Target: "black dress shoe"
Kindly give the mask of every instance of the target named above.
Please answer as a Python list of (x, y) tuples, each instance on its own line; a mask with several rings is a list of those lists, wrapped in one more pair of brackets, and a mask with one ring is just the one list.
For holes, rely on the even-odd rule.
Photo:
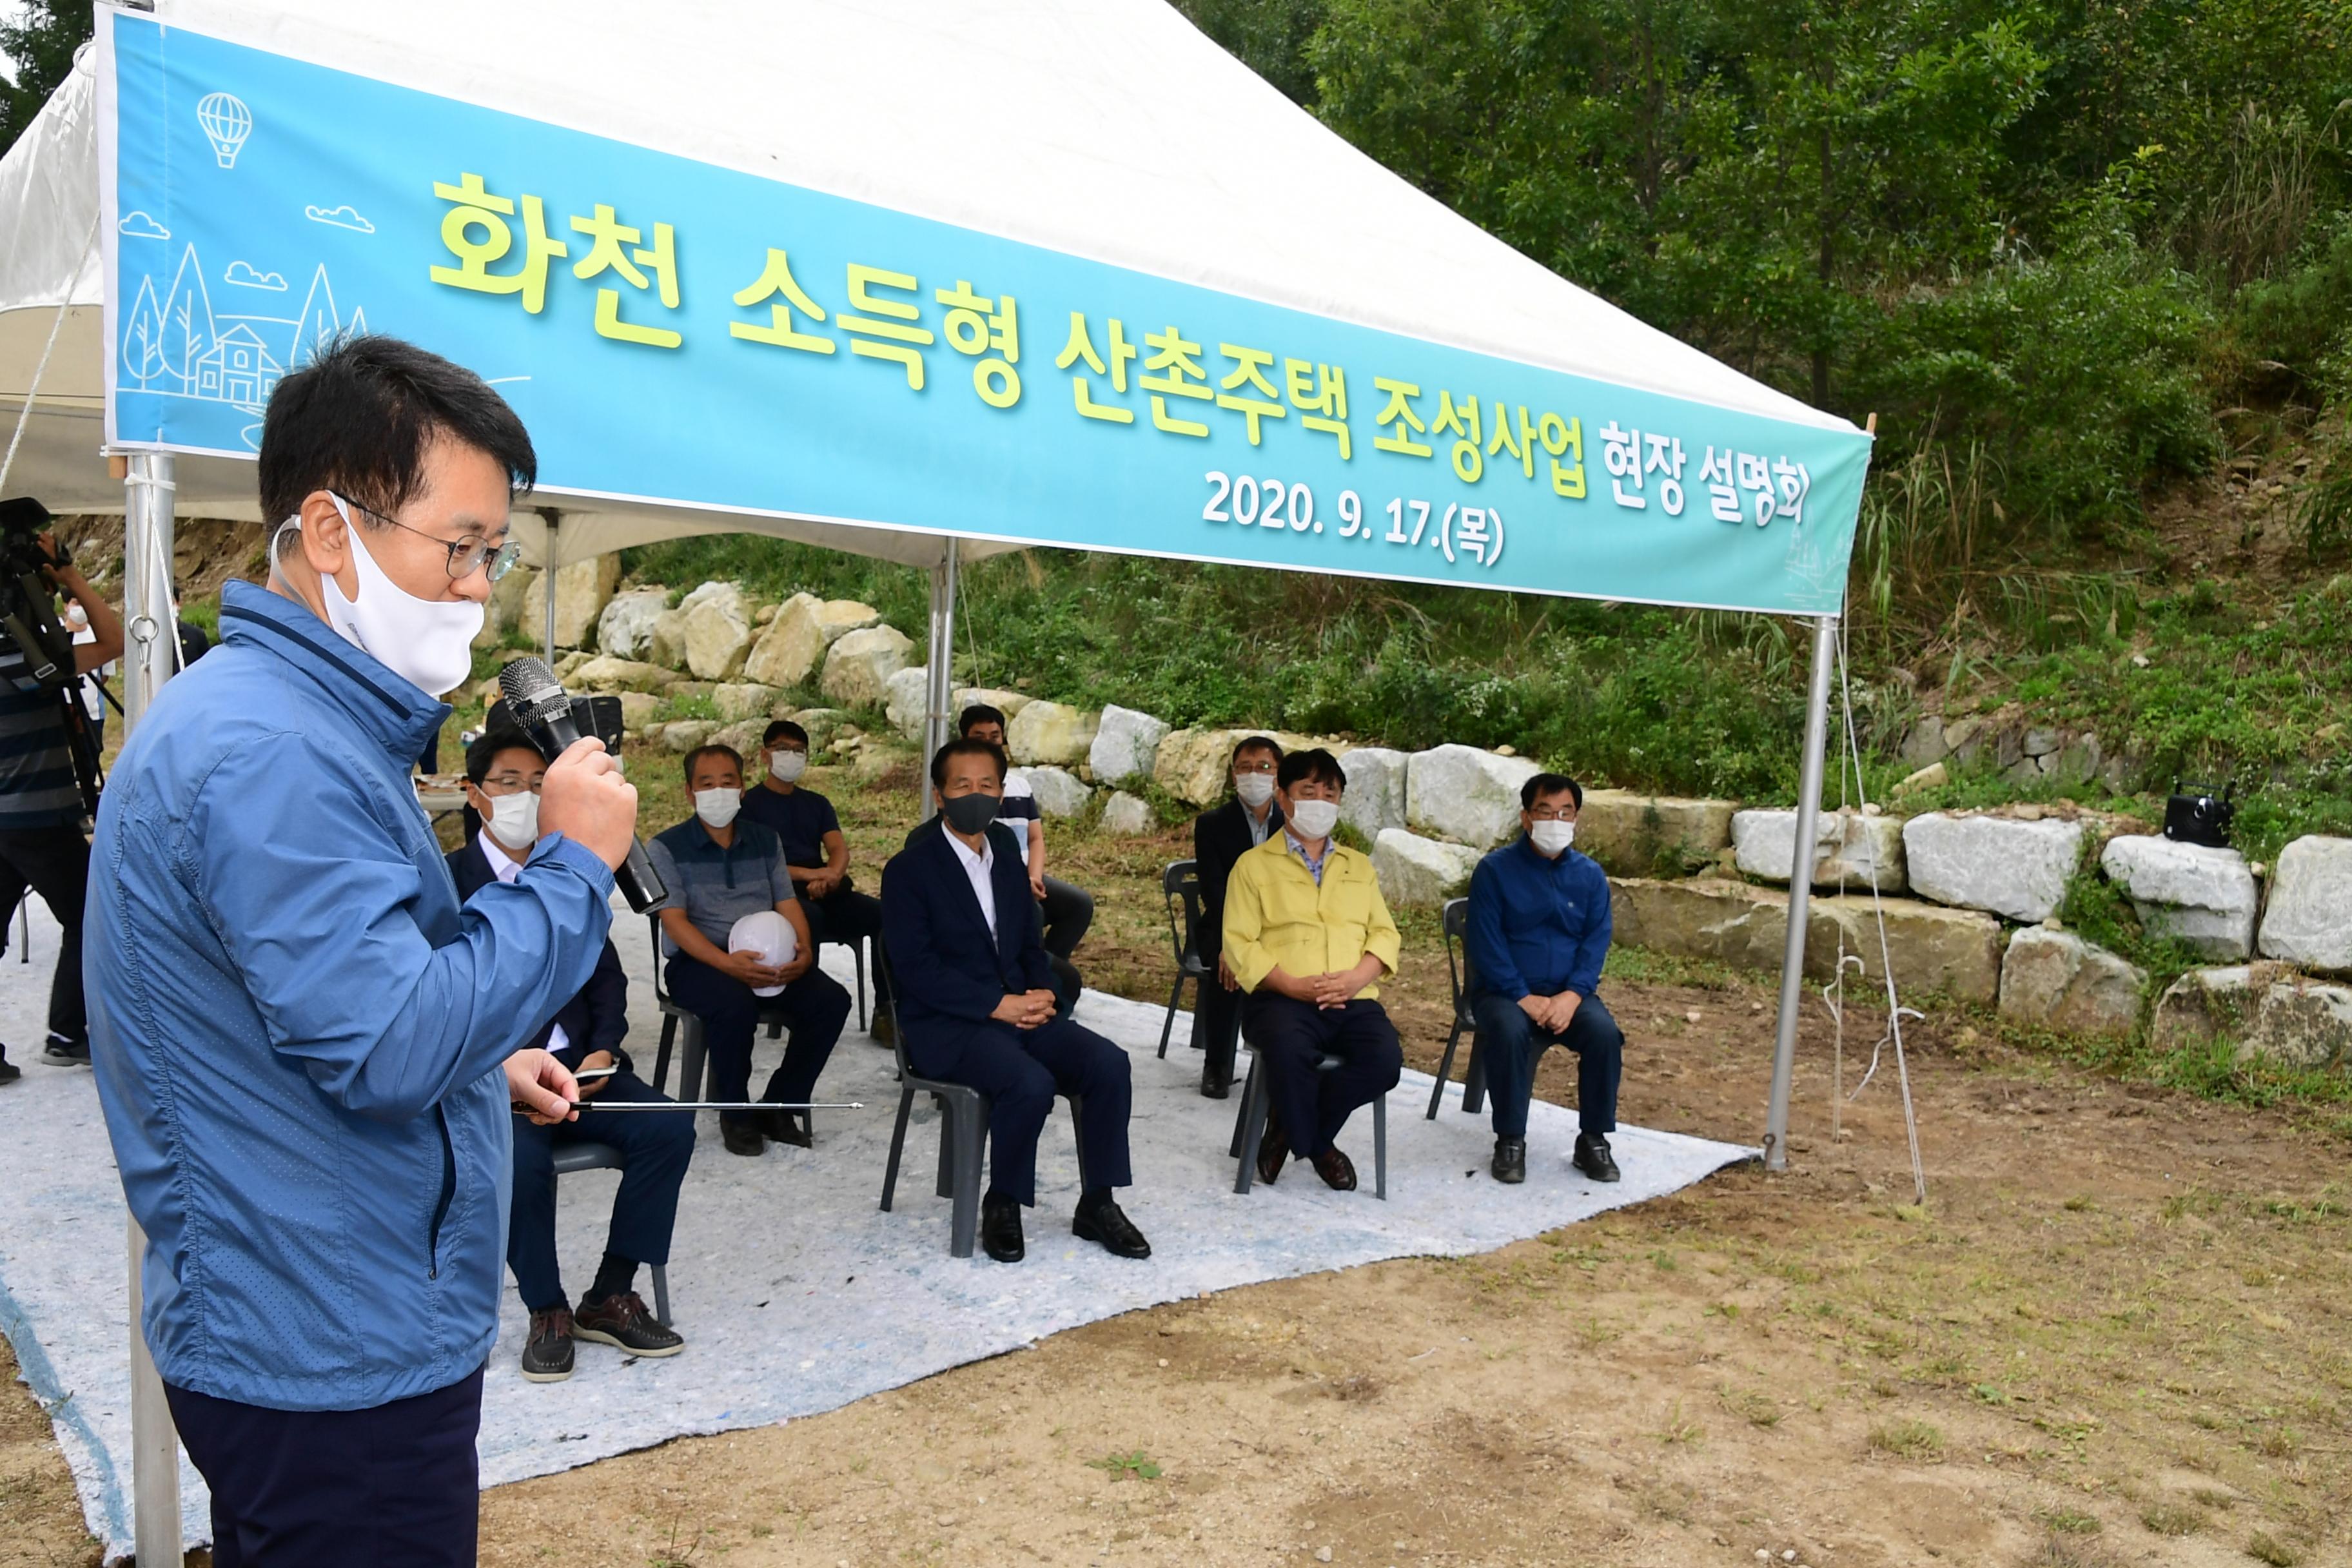
[(759, 1113), (761, 1131), (770, 1141), (802, 1148), (813, 1148), (813, 1130), (809, 1111), (776, 1110)]
[(1256, 1176), (1259, 1183), (1270, 1185), (1276, 1182), (1290, 1152), (1288, 1142), (1278, 1121), (1269, 1116), (1260, 1140), (1256, 1163)]
[(1232, 1068), (1230, 1063), (1220, 1065), (1212, 1063), (1204, 1066), (1199, 1092), (1204, 1097), (1218, 1100), (1228, 1099), (1232, 1085)]
[(1491, 1165), (1494, 1178), (1502, 1184), (1514, 1184), (1524, 1183), (1526, 1174), (1526, 1142), (1523, 1138), (1497, 1137)]
[(758, 1128), (748, 1123), (729, 1121), (722, 1118), (720, 1128), (723, 1148), (731, 1154), (755, 1157), (763, 1154), (766, 1140)]
[(1097, 1242), (1115, 1256), (1135, 1259), (1148, 1258), (1152, 1252), (1149, 1242), (1113, 1200), (1107, 1199), (1091, 1205), (1082, 1199), (1074, 1216), (1073, 1233), (1081, 1239)]
[(1020, 1262), (1026, 1256), (1019, 1205), (1009, 1199), (992, 1194), (983, 1194), (980, 1237), (983, 1250), (993, 1260), (1005, 1263)]
[(1337, 1191), (1355, 1191), (1358, 1185), (1356, 1171), (1348, 1156), (1335, 1145), (1320, 1155), (1314, 1157), (1312, 1163), (1318, 1173), (1328, 1187)]
[(1617, 1183), (1622, 1177), (1605, 1137), (1588, 1133), (1580, 1133), (1574, 1147), (1572, 1164), (1594, 1182), (1605, 1184)]
[(893, 1046), (897, 1039), (894, 1014), (889, 1007), (878, 1005), (873, 1016), (869, 1037), (876, 1045), (886, 1047)]

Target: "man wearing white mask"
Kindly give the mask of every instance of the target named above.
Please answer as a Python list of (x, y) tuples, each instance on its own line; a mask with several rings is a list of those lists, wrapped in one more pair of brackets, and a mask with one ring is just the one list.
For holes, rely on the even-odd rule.
[(437, 697), (465, 681), (491, 584), (513, 562), (509, 513), (537, 471), (530, 438), (511, 409), (473, 373), (400, 341), (363, 335), (333, 344), (278, 384), (263, 420), (257, 475), (273, 566), (270, 586), (226, 585), (219, 647), (162, 690), (117, 760), (98, 812), (85, 931), (91, 1063), (128, 1207), (144, 1231), (142, 1320), (183, 1446), (210, 1487), (215, 1563), (471, 1564), (478, 1557), (479, 1414), (485, 1359), (497, 1333), (512, 1101), (548, 1122), (571, 1119), (579, 1087), (567, 1067), (526, 1041), (594, 972), (611, 921), (609, 899), (634, 832), (636, 795), (595, 740), (575, 742), (545, 773), (534, 845), (517, 877), (461, 901), (408, 774), (424, 740), (451, 711)]
[[(1395, 1087), (1402, 1057), (1396, 1030), (1378, 1001), (1377, 981), (1395, 973), (1402, 942), (1368, 857), (1334, 841), (1346, 775), (1330, 752), (1318, 748), (1285, 755), (1275, 777), (1284, 826), (1236, 861), (1228, 885), (1223, 927), (1224, 963), (1245, 993), (1242, 1028), (1270, 1083), (1271, 1115), (1259, 1145), (1257, 1177), (1270, 1185), (1293, 1150), (1334, 1190), (1351, 1191), (1359, 1184), (1351, 1161), (1334, 1141), (1354, 1111)], [(1318, 1068), (1326, 1054), (1340, 1060), (1328, 1071)]]
[[(513, 1118), (513, 1173), (506, 1258), (530, 1322), (520, 1352), (521, 1376), (529, 1382), (562, 1381), (573, 1373), (575, 1337), (614, 1346), (629, 1355), (661, 1358), (679, 1353), (685, 1341), (650, 1311), (634, 1286), (637, 1268), (667, 1264), (679, 1193), (696, 1142), (691, 1113), (608, 1116), (551, 1125)], [(539, 838), (538, 810), (547, 764), (533, 741), (509, 720), (494, 723), (466, 752), (466, 795), (483, 824), (476, 836), (446, 857), (461, 900), (519, 879)], [(536, 1030), (530, 1041), (583, 1076), (579, 1095), (601, 1101), (666, 1102), (667, 1099), (637, 1078), (621, 1043), (627, 1034), (625, 972), (609, 936), (589, 982)], [(601, 1262), (576, 1310), (562, 1283), (557, 1254), (555, 1150), (576, 1142), (616, 1147), (625, 1159)]]
[[(809, 762), (810, 740), (806, 730), (793, 720), (772, 720), (762, 734), (766, 774), (761, 785), (742, 792), (741, 817), (771, 828), (779, 838), (814, 943), (854, 944), (881, 936), (880, 900), (854, 888), (850, 875), (850, 851), (830, 799), (803, 783)], [(874, 968), (875, 1010), (872, 1036), (877, 1043), (889, 1044), (892, 1022), (884, 965)]]
[(1276, 775), (1284, 753), (1278, 742), (1265, 735), (1249, 735), (1235, 744), (1229, 762), (1234, 798), (1203, 814), (1194, 822), (1195, 866), (1201, 891), (1202, 922), (1198, 936), (1199, 955), (1210, 970), (1199, 991), (1199, 1040), (1205, 1054), (1200, 1091), (1207, 1098), (1224, 1099), (1229, 1094), (1240, 1021), (1241, 994), (1223, 952), (1223, 923), (1225, 894), (1232, 870), (1240, 857), (1282, 829), (1284, 817), (1275, 800)]
[[(780, 1105), (807, 1103), (852, 1007), (847, 990), (815, 966), (816, 950), (777, 834), (741, 815), (743, 763), (732, 747), (710, 744), (688, 752), (683, 768), (696, 815), (648, 841), (648, 857), (671, 895), (660, 913), (669, 994), (701, 1020), (713, 1099), (747, 1101), (753, 1041), (763, 1006), (779, 1010), (791, 1032), (787, 1049), (760, 1098)], [(761, 1156), (769, 1139), (805, 1148), (814, 1142), (808, 1111), (719, 1112), (722, 1144), (731, 1154)], [(758, 952), (729, 951), (736, 921), (768, 910), (782, 915), (793, 932), (793, 955), (780, 966), (765, 963)], [(754, 988), (783, 987), (772, 997), (757, 996)]]
[(1482, 858), (1469, 886), (1465, 943), (1479, 1055), (1485, 1066), (1496, 1143), (1491, 1173), (1506, 1184), (1525, 1181), (1528, 1116), (1537, 1066), (1547, 1048), (1561, 1045), (1579, 1056), (1579, 1132), (1572, 1157), (1573, 1165), (1596, 1183), (1620, 1179), (1607, 1138), (1613, 1132), (1624, 1037), (1596, 992), (1612, 929), (1609, 884), (1599, 864), (1570, 848), (1581, 800), (1581, 787), (1565, 775), (1545, 772), (1529, 778), (1522, 788), (1522, 836)]

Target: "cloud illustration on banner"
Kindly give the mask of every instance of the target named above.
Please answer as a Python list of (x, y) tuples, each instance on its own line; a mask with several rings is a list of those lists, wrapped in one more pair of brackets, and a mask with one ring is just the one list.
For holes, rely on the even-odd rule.
[(375, 226), (348, 204), (329, 208), (308, 205), (304, 209), (306, 217), (314, 222), (349, 229), (364, 234), (375, 233)]
[(144, 210), (134, 210), (122, 216), (118, 225), (119, 231), (126, 237), (154, 239), (170, 239), (170, 231)]
[(282, 292), (289, 287), (282, 274), (259, 272), (248, 263), (242, 260), (233, 260), (224, 272), (224, 282), (233, 285)]

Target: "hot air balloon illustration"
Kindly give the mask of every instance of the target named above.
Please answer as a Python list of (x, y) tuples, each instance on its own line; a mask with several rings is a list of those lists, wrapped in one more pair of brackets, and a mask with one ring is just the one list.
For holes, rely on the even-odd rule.
[(226, 92), (214, 92), (202, 99), (197, 107), (197, 121), (215, 153), (220, 167), (233, 169), (239, 151), (252, 131), (252, 116), (245, 101)]

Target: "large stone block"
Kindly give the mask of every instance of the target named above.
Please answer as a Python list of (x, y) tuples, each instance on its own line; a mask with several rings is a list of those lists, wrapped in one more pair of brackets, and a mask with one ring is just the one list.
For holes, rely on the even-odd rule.
[(1521, 785), (1541, 770), (1536, 763), (1455, 743), (1412, 754), (1408, 761), (1407, 823), (1416, 832), (1451, 838), (1482, 850), (1500, 843), (1518, 831)]
[(1087, 762), (1096, 782), (1107, 784), (1120, 784), (1138, 777), (1150, 777), (1159, 747), (1172, 727), (1147, 712), (1109, 704), (1101, 710), (1098, 725), (1087, 752)]
[(659, 693), (677, 679), (673, 671), (653, 664), (628, 660), (607, 655), (597, 655), (578, 665), (566, 679), (567, 688), (576, 692), (601, 693), (629, 691)]
[(625, 737), (643, 737), (668, 706), (667, 699), (660, 695), (631, 690), (619, 693)]
[(2174, 936), (2200, 953), (2221, 959), (2243, 959), (2251, 955), (2260, 891), (2242, 855), (2234, 849), (2179, 843), (2153, 835), (2136, 835), (2110, 839), (2100, 861), (2109, 878), (2125, 888), (2145, 928), (2152, 934)]
[(960, 687), (952, 689), (950, 702), (952, 711), (949, 715), (951, 724), (965, 709), (974, 705), (992, 706), (1005, 715), (1007, 724), (1035, 699), (1018, 691), (1003, 689)]
[(2274, 962), (2258, 962), (2249, 964), (2189, 972), (2169, 987), (2159, 1000), (2151, 1027), (2151, 1038), (2159, 1047), (2171, 1048), (2218, 1039), (2237, 1043), (2242, 1054), (2264, 1057), (2295, 1067), (2318, 1068), (2352, 1064), (2352, 987), (2308, 979)]
[(2273, 870), (2269, 895), (2261, 927), (2260, 950), (2265, 956), (2290, 961), (2309, 970), (2352, 974), (2352, 838), (2305, 836), (2287, 844)]
[[(1811, 879), (1815, 887), (1875, 887), (1882, 892), (1901, 892), (1906, 885), (1901, 819), (1851, 811), (1817, 813)], [(1784, 883), (1791, 879), (1798, 814), (1792, 809), (1754, 809), (1735, 813), (1730, 823), (1738, 868), (1746, 874)]]
[(1736, 808), (1731, 802), (1661, 797), (1616, 789), (1588, 789), (1578, 816), (1575, 848), (1598, 861), (1612, 876), (1675, 876), (1687, 874), (1709, 864), (1731, 843), (1731, 826)]
[(712, 694), (714, 707), (721, 720), (730, 723), (755, 720), (764, 722), (774, 711), (781, 693), (775, 687), (752, 682), (720, 683)]
[(644, 660), (651, 650), (655, 626), (667, 607), (667, 589), (656, 586), (636, 588), (615, 595), (604, 605), (597, 624), (596, 647), (603, 653), (625, 659)]
[(645, 657), (646, 660), (683, 673), (686, 668), (685, 630), (686, 612), (677, 606), (662, 611), (655, 617)]
[(719, 731), (719, 727), (715, 721), (703, 720), (681, 720), (669, 722), (659, 731), (662, 743), (672, 752), (684, 753), (705, 742)]
[(1057, 818), (1075, 817), (1083, 813), (1091, 796), (1091, 789), (1072, 773), (1058, 766), (1035, 765), (1013, 769), (1012, 773), (1027, 780), (1042, 815)]
[(1383, 832), (1405, 827), (1409, 755), (1393, 748), (1354, 747), (1340, 755), (1339, 762), (1347, 781), (1341, 802), (1341, 818), (1369, 838), (1375, 839)]
[(923, 739), (928, 710), (929, 676), (928, 667), (909, 667), (892, 673), (885, 682), (885, 712), (893, 730), (906, 742), (919, 744)]
[(2016, 1022), (2079, 1034), (2126, 1035), (2137, 1023), (2147, 973), (2126, 961), (2070, 931), (2029, 925), (2012, 933), (2001, 966), (1999, 997), (2000, 1016)]
[(1269, 729), (1174, 729), (1161, 741), (1154, 758), (1152, 776), (1163, 790), (1186, 803), (1203, 807), (1222, 802), (1229, 791), (1231, 757), (1234, 747), (1244, 738), (1262, 734), (1276, 741), (1286, 752), (1318, 747), (1328, 750), (1342, 758), (1353, 748), (1345, 742)]
[(2081, 856), (2086, 824), (2078, 820), (2024, 820), (2002, 816), (1932, 813), (1908, 818), (1903, 831), (1908, 882), (1913, 892), (1944, 904), (1994, 912), (2014, 921), (2038, 923), (2055, 912)]
[[(603, 609), (613, 596), (620, 576), (619, 558), (614, 552), (562, 565), (555, 574), (555, 647), (577, 648), (588, 646)], [(535, 637), (542, 633), (546, 613), (545, 577), (543, 572), (530, 584), (524, 595), (522, 627)]]
[(1465, 846), (1428, 839), (1399, 828), (1388, 828), (1376, 836), (1371, 859), (1384, 899), (1393, 907), (1438, 907), (1449, 899), (1463, 894), (1480, 858), (1479, 852)]
[(517, 565), (493, 586), (486, 609), (484, 625), (472, 644), (477, 647), (499, 647), (509, 630), (526, 630), (524, 610), (530, 590), (541, 575), (536, 568)]
[(1119, 790), (1111, 794), (1103, 809), (1099, 824), (1105, 832), (1124, 837), (1139, 837), (1152, 832), (1158, 825), (1150, 803), (1139, 797)]
[(813, 752), (825, 751), (829, 748), (837, 731), (849, 722), (851, 716), (846, 710), (835, 708), (817, 707), (793, 710), (785, 716), (803, 726), (809, 738), (809, 743)]
[[(1884, 904), (1886, 952), (1899, 990), (1914, 994), (1939, 992), (1968, 1001), (1992, 1002), (1999, 992), (2000, 924), (1989, 915), (1898, 899), (1875, 900), (1866, 895), (1814, 897), (1810, 901), (1803, 970), (1815, 980), (1830, 980), (1838, 971), (1841, 952), (1861, 960), (1863, 981), (1877, 981), (1885, 973), (1874, 905)], [(1788, 917), (1786, 892), (1719, 879), (1679, 880), (1624, 879), (1611, 883), (1615, 941), (1755, 970), (1777, 971), (1782, 963)]]
[(740, 587), (730, 582), (707, 582), (689, 593), (677, 606), (681, 619), (678, 628), (686, 667), (696, 678), (715, 681), (731, 681), (742, 671), (746, 656), (752, 646), (754, 605)]
[(1072, 766), (1085, 761), (1097, 732), (1098, 714), (1058, 702), (1034, 700), (1009, 719), (1006, 738), (1007, 749), (1015, 762), (1026, 765)]
[(905, 635), (887, 626), (876, 626), (848, 632), (833, 642), (825, 657), (821, 687), (826, 696), (844, 708), (859, 709), (881, 708), (887, 700), (888, 677), (906, 668), (913, 644)]
[(805, 592), (795, 594), (777, 606), (760, 630), (743, 666), (746, 679), (785, 688), (802, 685), (817, 668), (827, 644), (817, 634), (811, 612), (824, 602)]

